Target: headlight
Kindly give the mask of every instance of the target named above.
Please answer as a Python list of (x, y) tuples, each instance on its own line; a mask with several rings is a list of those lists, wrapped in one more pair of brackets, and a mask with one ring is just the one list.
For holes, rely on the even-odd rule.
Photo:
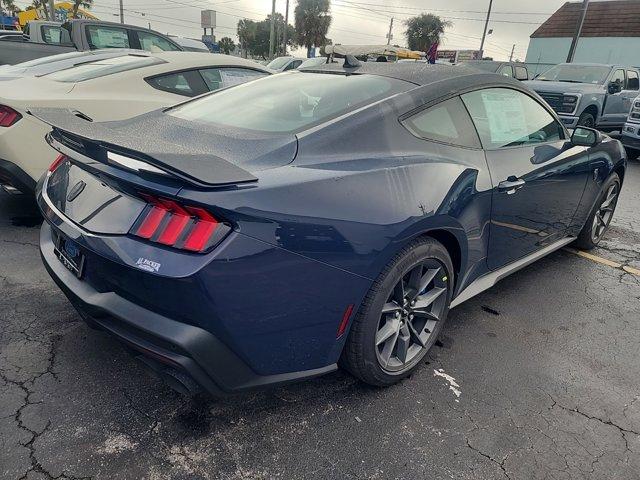
[(640, 109), (640, 101), (635, 101), (634, 104), (634, 109)]
[(575, 96), (564, 95), (563, 102), (563, 103), (568, 104), (575, 104), (577, 101), (577, 97)]

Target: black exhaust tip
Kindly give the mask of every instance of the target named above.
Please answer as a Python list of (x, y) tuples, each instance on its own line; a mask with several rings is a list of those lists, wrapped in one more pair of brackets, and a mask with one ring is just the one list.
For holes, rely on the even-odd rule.
[(151, 374), (165, 383), (175, 391), (183, 395), (191, 397), (201, 393), (202, 389), (198, 383), (187, 374), (179, 370), (162, 364), (145, 356), (138, 355), (136, 357)]

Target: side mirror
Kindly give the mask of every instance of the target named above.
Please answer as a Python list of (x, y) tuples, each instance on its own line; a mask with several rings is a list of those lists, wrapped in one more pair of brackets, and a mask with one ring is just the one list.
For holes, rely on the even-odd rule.
[(608, 92), (611, 94), (616, 94), (622, 91), (622, 84), (618, 82), (610, 82), (608, 86)]
[(571, 136), (571, 141), (572, 145), (576, 146), (580, 146), (591, 147), (596, 145), (602, 142), (602, 134), (598, 131), (591, 128), (578, 126), (574, 130)]

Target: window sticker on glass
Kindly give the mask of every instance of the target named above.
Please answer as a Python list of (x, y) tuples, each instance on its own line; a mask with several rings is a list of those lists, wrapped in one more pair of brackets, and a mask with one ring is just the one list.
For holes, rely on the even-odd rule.
[(496, 89), (489, 91), (483, 91), (481, 95), (489, 123), (489, 129), (492, 143), (509, 143), (515, 138), (525, 137), (529, 134), (525, 116), (525, 111), (521, 103), (520, 98), (511, 94), (508, 90), (503, 92)]

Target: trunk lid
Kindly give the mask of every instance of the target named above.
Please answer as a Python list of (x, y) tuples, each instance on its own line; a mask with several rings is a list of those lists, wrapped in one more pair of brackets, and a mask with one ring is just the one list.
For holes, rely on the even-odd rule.
[(128, 120), (98, 123), (89, 121), (66, 109), (35, 109), (28, 112), (53, 127), (52, 138), (69, 148), (102, 163), (109, 163), (107, 156), (110, 152), (150, 164), (191, 185), (201, 187), (217, 187), (258, 181), (254, 172), (290, 163), (294, 159), (297, 149), (297, 140), (295, 135), (254, 134), (236, 129), (215, 129), (210, 126), (176, 118), (158, 110)]

